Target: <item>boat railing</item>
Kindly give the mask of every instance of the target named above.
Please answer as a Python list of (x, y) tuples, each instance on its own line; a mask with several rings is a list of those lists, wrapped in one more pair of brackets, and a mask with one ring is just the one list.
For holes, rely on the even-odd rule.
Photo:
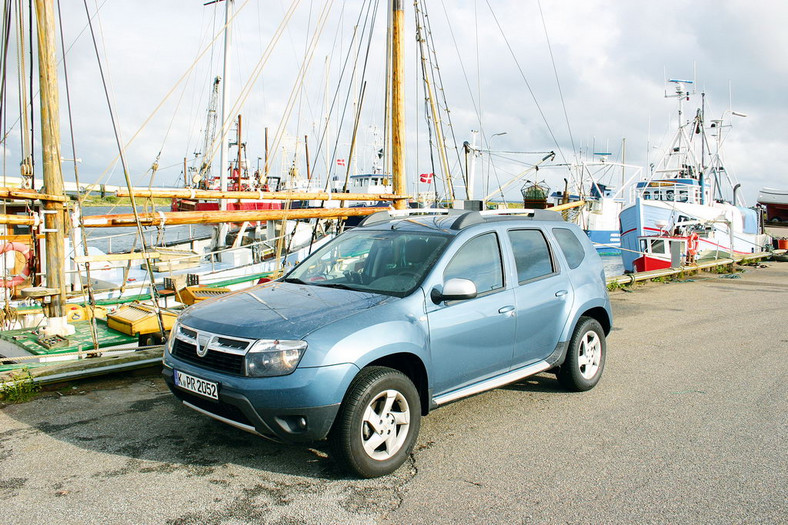
[[(176, 225), (168, 226), (167, 231), (177, 233), (174, 239), (171, 232), (167, 234), (167, 239), (160, 242), (162, 235), (158, 228), (148, 230), (143, 232), (147, 238), (147, 245), (151, 246), (157, 244), (162, 244), (166, 245), (195, 238), (194, 224)], [(113, 253), (113, 240), (116, 246), (120, 241), (125, 248), (131, 247), (132, 239), (137, 238), (139, 234), (135, 231), (99, 236), (88, 236), (86, 240), (89, 245), (99, 247), (105, 244), (107, 249), (100, 248), (107, 253)]]
[(701, 188), (696, 181), (670, 180), (653, 180), (645, 182), (639, 183), (632, 187), (632, 200), (638, 197), (644, 200), (650, 200), (668, 202), (693, 203), (700, 202), (701, 198)]
[[(211, 264), (211, 271), (216, 271), (216, 264), (221, 261), (222, 255), (239, 251), (258, 251), (259, 255), (253, 262), (257, 262), (272, 255), (276, 250), (277, 243), (281, 240), (286, 241), (289, 235), (281, 235), (265, 239), (253, 241), (243, 245), (223, 247), (201, 253), (188, 252), (178, 253), (177, 251), (167, 252), (167, 260), (174, 262), (186, 261), (197, 256)], [(128, 252), (125, 259), (122, 254), (107, 254), (106, 257), (98, 256), (85, 258), (81, 257), (76, 257), (78, 265), (83, 264), (86, 258), (93, 262), (104, 259), (109, 260), (127, 262), (141, 258), (139, 252)], [(156, 259), (160, 255), (157, 251), (160, 247), (153, 246), (148, 253), (149, 258)], [(78, 270), (71, 270), (72, 274)], [(107, 238), (116, 236), (105, 236)]]

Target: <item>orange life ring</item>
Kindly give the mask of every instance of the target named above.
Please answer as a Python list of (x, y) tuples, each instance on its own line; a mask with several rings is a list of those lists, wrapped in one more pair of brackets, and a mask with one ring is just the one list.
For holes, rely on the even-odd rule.
[(687, 249), (689, 254), (693, 256), (697, 255), (698, 249), (699, 238), (697, 233), (692, 233), (688, 238), (688, 245)]
[[(0, 255), (5, 256), (6, 253), (13, 251), (22, 256), (17, 255), (13, 270), (13, 275), (10, 277), (0, 277), (0, 287), (8, 288), (12, 288), (24, 282), (30, 276), (30, 268), (29, 263), (31, 256), (30, 247), (23, 243), (11, 242), (3, 245), (0, 249)], [(5, 269), (7, 274), (9, 269)]]

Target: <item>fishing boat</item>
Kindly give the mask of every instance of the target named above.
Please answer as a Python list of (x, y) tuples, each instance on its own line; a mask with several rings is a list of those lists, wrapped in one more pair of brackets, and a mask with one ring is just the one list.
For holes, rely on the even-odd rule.
[[(720, 149), (724, 127), (730, 127), (721, 119), (712, 121), (709, 128), (716, 138), (715, 149), (711, 150), (706, 139), (708, 131), (704, 120), (705, 100), (693, 118), (684, 121), (683, 104), (693, 94), (689, 91), (692, 81), (670, 80), (676, 89), (672, 95), (678, 102), (678, 128), (666, 151), (647, 179), (633, 185), (633, 204), (620, 212), (620, 231), (624, 271), (633, 272), (665, 268), (702, 260), (745, 255), (763, 250), (771, 242), (765, 233), (758, 210), (744, 206), (738, 192), (739, 187), (722, 165)], [(710, 162), (706, 163), (706, 151), (712, 151)]]
[(764, 207), (767, 221), (774, 224), (778, 224), (788, 222), (788, 190), (784, 189), (777, 189), (765, 187), (760, 190), (758, 198), (758, 203)]
[[(49, 336), (67, 339), (76, 330), (71, 322), (85, 317), (73, 314), (82, 303), (94, 306), (101, 300), (127, 301), (133, 298), (147, 299), (158, 317), (168, 300), (181, 302), (180, 286), (208, 286), (228, 291), (237, 286), (247, 286), (273, 273), (273, 277), (308, 254), (315, 244), (330, 237), (326, 220), (336, 227), (340, 218), (367, 215), (391, 206), (392, 201), (403, 200), (406, 196), (343, 193), (340, 200), (330, 192), (302, 191), (311, 189), (288, 185), (245, 187), (244, 164), (240, 159), (230, 168), (231, 180), (229, 186), (223, 181), (217, 190), (211, 186), (210, 177), (200, 177), (204, 185), (181, 190), (134, 188), (128, 181), (128, 170), (121, 152), (120, 156), (128, 187), (114, 196), (131, 198), (131, 213), (86, 215), (79, 204), (69, 201), (63, 191), (59, 134), (43, 137), (42, 143), (47, 154), (44, 160), (44, 184), (47, 194), (34, 190), (35, 178), (30, 170), (26, 189), (0, 188), (0, 196), (4, 201), (4, 212), (0, 218), (0, 277), (3, 290), (3, 328), (7, 330), (38, 325)], [(188, 238), (178, 245), (158, 246), (147, 242), (144, 228), (169, 229), (180, 224), (237, 224), (239, 232), (228, 246), (228, 237), (220, 232), (212, 239)], [(40, 44), (41, 67), (51, 70), (46, 81), (42, 78), (41, 113), (51, 119), (40, 127), (45, 131), (57, 129), (57, 98), (58, 81), (54, 68), (54, 25), (39, 20), (39, 31), (47, 35), (48, 48)], [(140, 246), (125, 253), (104, 253), (88, 245), (87, 230), (109, 227), (136, 228)], [(135, 199), (153, 197), (192, 198), (219, 203), (218, 210), (169, 211), (143, 210), (135, 204)], [(323, 202), (370, 201), (387, 203), (382, 206), (351, 209), (334, 206), (304, 209), (291, 205), (300, 201)], [(234, 208), (223, 204), (255, 199), (271, 205)], [(252, 228), (263, 234), (249, 243), (244, 231)], [(39, 1), (41, 16), (51, 17), (50, 5)], [(395, 189), (405, 190), (393, 176)], [(217, 143), (226, 144), (225, 132)], [(240, 124), (237, 141), (240, 150)], [(229, 126), (223, 119), (222, 130)], [(158, 329), (167, 328), (159, 322)]]
[[(571, 191), (567, 182), (565, 192), (554, 192), (551, 197), (557, 203), (584, 201), (583, 206), (576, 209), (571, 219), (579, 225), (589, 237), (600, 255), (620, 255), (621, 245), (619, 225), (619, 214), (627, 204), (627, 190), (635, 180), (639, 179), (642, 172), (642, 168), (624, 163), (609, 160), (610, 153), (595, 153), (595, 160), (575, 164), (570, 168), (574, 187)], [(630, 175), (626, 176), (629, 169)]]

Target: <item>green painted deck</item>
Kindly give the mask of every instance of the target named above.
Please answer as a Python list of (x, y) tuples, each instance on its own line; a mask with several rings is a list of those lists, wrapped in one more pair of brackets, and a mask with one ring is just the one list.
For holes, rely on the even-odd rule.
[[(72, 323), (76, 330), (65, 342), (48, 348), (36, 333), (36, 329), (26, 329), (10, 330), (0, 333), (0, 339), (13, 344), (36, 356), (46, 356), (72, 353), (94, 349), (93, 340), (89, 321)], [(129, 336), (108, 328), (106, 321), (97, 319), (96, 323), (99, 348), (103, 348), (137, 342), (138, 338), (134, 336)]]

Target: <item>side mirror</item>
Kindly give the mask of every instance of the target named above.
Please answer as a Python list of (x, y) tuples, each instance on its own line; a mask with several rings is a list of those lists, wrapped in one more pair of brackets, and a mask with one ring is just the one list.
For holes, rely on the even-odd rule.
[(445, 282), (442, 292), (437, 287), (433, 288), (430, 295), (433, 302), (436, 304), (446, 301), (474, 299), (477, 295), (477, 290), (473, 281), (467, 279), (453, 278)]

